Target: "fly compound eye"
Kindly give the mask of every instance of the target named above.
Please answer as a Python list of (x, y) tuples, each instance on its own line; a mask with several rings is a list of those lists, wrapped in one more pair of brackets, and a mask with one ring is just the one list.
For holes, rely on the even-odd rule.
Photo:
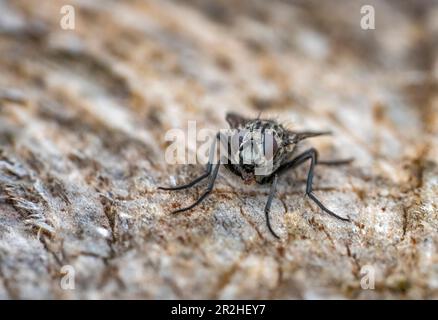
[(276, 153), (278, 149), (278, 145), (276, 140), (273, 134), (269, 133), (265, 133), (264, 136), (263, 148), (264, 154), (267, 158), (272, 158)]

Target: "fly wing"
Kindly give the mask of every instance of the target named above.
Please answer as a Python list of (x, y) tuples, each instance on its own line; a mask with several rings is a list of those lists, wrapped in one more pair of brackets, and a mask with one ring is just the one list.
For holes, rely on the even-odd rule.
[(231, 112), (230, 112), (226, 114), (226, 120), (228, 123), (230, 127), (230, 128), (235, 129), (243, 127), (248, 121), (249, 120), (235, 113)]
[(288, 142), (291, 144), (295, 144), (302, 140), (313, 137), (324, 135), (330, 135), (333, 134), (329, 131), (319, 131), (321, 132), (313, 131), (304, 131), (300, 132), (292, 131), (288, 131)]

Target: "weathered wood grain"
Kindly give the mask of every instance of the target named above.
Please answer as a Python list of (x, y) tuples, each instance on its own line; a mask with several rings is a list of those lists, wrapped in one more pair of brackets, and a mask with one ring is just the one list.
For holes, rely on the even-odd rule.
[[(69, 1), (76, 10), (76, 30), (63, 30), (60, 25), (62, 1), (17, 1), (0, 1), (0, 298), (393, 298), (438, 298), (438, 165), (438, 22), (438, 8), (433, 1), (209, 1)], [(164, 160), (166, 130), (174, 128), (187, 129), (187, 120), (196, 120), (198, 128), (225, 129), (225, 112), (237, 111), (247, 116), (274, 116), (297, 129), (333, 130), (334, 136), (317, 138), (308, 142), (320, 150), (322, 159), (356, 157), (353, 165), (337, 168), (319, 167), (314, 178), (315, 190), (327, 206), (342, 215), (349, 215), (354, 223), (344, 223), (326, 215), (304, 197), (305, 168), (282, 178), (272, 209), (272, 225), (282, 238), (279, 242), (267, 230), (263, 210), (269, 187), (246, 186), (223, 169), (214, 192), (202, 205), (189, 213), (173, 216), (168, 213), (177, 206), (193, 201), (201, 189), (171, 193), (156, 190), (158, 185), (184, 182), (202, 172), (202, 166), (167, 165)], [(376, 7), (376, 29), (365, 31), (360, 28), (360, 5), (367, 3)], [(63, 265), (72, 265), (76, 271), (74, 291), (60, 288)], [(375, 290), (361, 289), (363, 266), (374, 266), (376, 277)]]

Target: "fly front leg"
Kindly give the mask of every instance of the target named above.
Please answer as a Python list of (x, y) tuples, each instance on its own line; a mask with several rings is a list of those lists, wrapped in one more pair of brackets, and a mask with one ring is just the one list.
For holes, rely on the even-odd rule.
[(216, 153), (216, 142), (220, 137), (220, 133), (218, 133), (213, 141), (209, 151), (209, 155), (208, 164), (207, 162), (205, 173), (200, 176), (196, 178), (192, 181), (186, 184), (178, 186), (172, 187), (158, 187), (158, 189), (162, 190), (173, 191), (187, 189), (193, 186), (210, 176), (211, 173), (215, 155)]
[(190, 210), (199, 204), (210, 194), (213, 189), (218, 173), (220, 165), (220, 163), (216, 164), (216, 165), (212, 175), (211, 175), (209, 183), (207, 188), (201, 196), (192, 204), (190, 206), (179, 209), (176, 210), (172, 212), (174, 214)]
[(331, 215), (343, 221), (350, 221), (350, 219), (339, 216), (322, 204), (320, 200), (316, 196), (313, 191), (313, 185), (312, 187), (315, 165), (319, 163), (317, 160), (318, 156), (317, 149), (311, 148), (290, 161), (282, 165), (277, 171), (279, 174), (285, 172), (286, 170), (293, 169), (302, 164), (308, 160), (310, 160), (310, 165), (307, 178), (306, 187), (306, 195), (318, 205), (322, 210)]
[(332, 166), (345, 165), (349, 164), (355, 160), (352, 158), (346, 158), (348, 159), (330, 160), (318, 160), (316, 164), (317, 165), (323, 165)]
[(275, 194), (278, 180), (278, 175), (276, 174), (274, 174), (273, 182), (272, 182), (269, 196), (264, 210), (266, 218), (267, 225), (269, 230), (272, 234), (275, 237), (279, 239), (281, 238), (273, 231), (273, 230), (271, 226), (270, 219), (269, 215), (272, 202), (273, 199)]

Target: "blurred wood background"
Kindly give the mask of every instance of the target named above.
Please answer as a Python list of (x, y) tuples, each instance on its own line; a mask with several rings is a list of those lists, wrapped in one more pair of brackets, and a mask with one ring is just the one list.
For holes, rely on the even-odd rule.
[[(438, 7), (436, 1), (136, 1), (69, 1), (75, 10), (75, 30), (63, 30), (60, 25), (62, 1), (1, 0), (0, 5), (0, 298), (307, 298), (438, 298), (438, 165)], [(282, 238), (279, 242), (268, 231), (262, 210), (270, 187), (248, 186), (222, 169), (214, 193), (196, 210), (172, 217), (170, 210), (193, 201), (202, 188), (172, 193), (159, 191), (156, 186), (182, 183), (202, 172), (202, 165), (167, 165), (163, 159), (167, 145), (164, 134), (171, 128), (187, 128), (187, 120), (196, 120), (198, 128), (226, 129), (225, 112), (234, 110), (244, 115), (274, 117), (296, 129), (332, 130), (335, 135), (308, 140), (325, 159), (355, 157), (353, 165), (338, 168), (318, 167), (313, 185), (322, 202), (341, 215), (349, 215), (354, 223), (344, 223), (329, 217), (304, 197), (305, 167), (282, 178), (272, 209), (272, 225)], [(360, 7), (366, 3), (375, 6), (376, 30), (360, 29)], [(75, 271), (75, 290), (61, 289), (62, 267), (69, 264)], [(366, 265), (375, 269), (375, 290), (363, 290), (361, 282)]]

